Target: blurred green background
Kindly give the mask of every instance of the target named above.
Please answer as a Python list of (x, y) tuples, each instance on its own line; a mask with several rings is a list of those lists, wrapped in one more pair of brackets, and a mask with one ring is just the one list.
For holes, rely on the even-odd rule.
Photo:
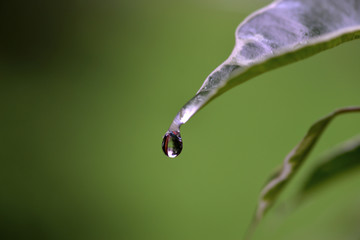
[[(0, 239), (97, 239), (146, 240), (240, 239), (249, 225), (261, 188), (268, 177), (300, 139), (314, 121), (339, 107), (360, 104), (360, 41), (353, 41), (303, 61), (266, 73), (228, 92), (202, 110), (181, 129), (184, 142), (183, 152), (177, 159), (169, 159), (161, 152), (162, 137), (179, 109), (198, 89), (207, 75), (228, 56), (234, 46), (234, 29), (248, 14), (271, 2), (263, 0), (247, 0), (121, 1), (110, 0), (98, 1), (1, 1), (0, 6), (0, 191)], [(282, 217), (275, 208), (256, 232), (255, 239), (352, 239), (360, 236), (358, 226), (360, 222), (358, 186), (360, 182), (359, 176), (349, 176), (320, 193), (292, 214)], [(282, 198), (290, 196), (319, 154), (360, 132), (360, 113), (338, 117), (330, 126), (301, 172)]]

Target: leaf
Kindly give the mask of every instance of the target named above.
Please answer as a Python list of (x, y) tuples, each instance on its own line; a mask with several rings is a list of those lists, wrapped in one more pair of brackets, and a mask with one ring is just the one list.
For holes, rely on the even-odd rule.
[(286, 157), (280, 170), (269, 179), (261, 192), (259, 201), (254, 219), (249, 231), (250, 235), (258, 223), (263, 217), (264, 215), (275, 202), (280, 194), (284, 189), (286, 185), (292, 178), (306, 159), (310, 152), (313, 148), (328, 125), (335, 117), (341, 114), (347, 113), (360, 112), (360, 107), (352, 107), (342, 108), (337, 110), (313, 124), (303, 139), (299, 143)]
[(324, 186), (332, 181), (338, 177), (346, 175), (352, 171), (360, 169), (360, 136), (354, 139), (347, 142), (334, 152), (323, 159), (323, 162), (316, 167), (305, 181), (303, 186), (300, 191), (298, 195), (300, 199), (303, 199), (316, 189)]
[(170, 127), (169, 131), (178, 131), (181, 125), (185, 123), (198, 111), (213, 99), (235, 86), (260, 74), (276, 68), (308, 57), (327, 49), (334, 47), (340, 44), (360, 37), (360, 0), (278, 0), (266, 7), (255, 12), (245, 19), (237, 28), (235, 33), (236, 43), (234, 48), (228, 59), (214, 70), (206, 79), (196, 95), (181, 108)]

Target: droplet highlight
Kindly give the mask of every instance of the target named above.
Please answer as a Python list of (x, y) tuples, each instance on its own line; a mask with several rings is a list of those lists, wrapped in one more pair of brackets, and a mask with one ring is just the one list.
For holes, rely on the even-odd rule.
[(179, 131), (169, 131), (164, 135), (162, 144), (162, 148), (165, 154), (166, 155), (171, 158), (175, 158), (176, 157), (181, 153), (183, 146), (182, 139)]

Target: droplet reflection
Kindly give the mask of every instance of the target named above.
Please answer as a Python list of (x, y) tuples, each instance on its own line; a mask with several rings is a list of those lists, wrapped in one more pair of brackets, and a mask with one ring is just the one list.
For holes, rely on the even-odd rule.
[(173, 132), (168, 132), (164, 135), (162, 144), (162, 148), (165, 154), (166, 155), (171, 158), (175, 158), (176, 157), (181, 153), (183, 146), (182, 140), (179, 131), (171, 131)]

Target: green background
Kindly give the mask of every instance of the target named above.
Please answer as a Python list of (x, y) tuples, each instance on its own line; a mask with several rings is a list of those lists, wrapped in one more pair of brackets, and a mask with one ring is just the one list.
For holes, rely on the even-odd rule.
[[(206, 76), (230, 54), (234, 44), (234, 29), (248, 14), (271, 2), (266, 0), (250, 1), (221, 0), (147, 1), (91, 1), (26, 1), (1, 3), (0, 82), (0, 239), (99, 239), (146, 240), (241, 239), (251, 220), (261, 188), (271, 173), (302, 137), (313, 122), (337, 108), (360, 104), (360, 42), (353, 41), (300, 62), (266, 73), (235, 88), (218, 98), (193, 117), (182, 129), (184, 148), (182, 154), (174, 159), (166, 158), (161, 149), (162, 137), (179, 109), (198, 90)], [(352, 239), (360, 236), (358, 226), (360, 221), (358, 188), (360, 177), (348, 176), (320, 193), (289, 216), (278, 209), (272, 211), (258, 230), (255, 239)], [(360, 132), (360, 114), (342, 115), (332, 123), (311, 155), (309, 160), (283, 197), (291, 196), (309, 169), (314, 165), (319, 154)]]

